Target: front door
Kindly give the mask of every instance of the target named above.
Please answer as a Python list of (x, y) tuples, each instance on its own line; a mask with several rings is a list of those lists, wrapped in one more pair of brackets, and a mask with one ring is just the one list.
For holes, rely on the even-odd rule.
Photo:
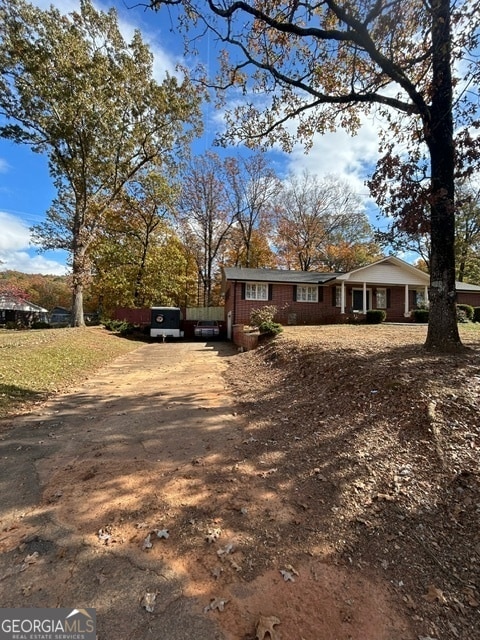
[[(363, 290), (353, 290), (352, 295), (353, 293), (353, 311), (363, 311)], [(366, 292), (366, 310), (370, 309), (370, 292), (368, 289)]]

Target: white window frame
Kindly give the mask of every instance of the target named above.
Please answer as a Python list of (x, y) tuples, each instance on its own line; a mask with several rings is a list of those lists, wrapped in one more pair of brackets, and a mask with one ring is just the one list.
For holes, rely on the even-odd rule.
[(247, 282), (245, 285), (245, 300), (253, 300), (268, 301), (268, 284), (264, 283)]
[(318, 303), (318, 286), (306, 285), (297, 285), (296, 296), (296, 302), (301, 302)]
[(387, 309), (387, 288), (383, 287), (379, 287), (381, 288), (377, 288), (375, 293), (376, 307), (378, 309)]

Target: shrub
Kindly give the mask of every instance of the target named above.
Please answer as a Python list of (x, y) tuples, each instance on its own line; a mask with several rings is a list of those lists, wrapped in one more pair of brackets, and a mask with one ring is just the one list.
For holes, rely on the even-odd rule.
[(37, 322), (33, 322), (31, 326), (32, 329), (48, 329), (50, 328), (50, 324), (46, 322), (42, 321), (35, 321)]
[(427, 309), (415, 309), (412, 313), (414, 321), (414, 322), (421, 323), (427, 323), (429, 318), (429, 310)]
[(367, 310), (366, 317), (366, 324), (379, 324), (386, 320), (386, 312), (381, 309), (373, 309), (371, 310)]
[(277, 312), (277, 307), (274, 305), (267, 305), (263, 307), (258, 309), (252, 309), (250, 313), (250, 325), (256, 327), (260, 327), (264, 323), (273, 323), (274, 317)]
[(125, 321), (120, 320), (116, 320), (104, 319), (103, 324), (107, 330), (120, 333), (122, 335), (128, 335), (132, 333), (134, 329), (133, 325)]
[(466, 317), (466, 320), (460, 320), (458, 321), (464, 322), (469, 321), (473, 321), (474, 313), (474, 309), (471, 305), (465, 304), (457, 304), (457, 320), (458, 318), (458, 313), (459, 311), (463, 311)]
[(480, 322), (480, 307), (476, 307), (474, 308), (473, 321), (476, 322)]
[(457, 323), (468, 323), (469, 321), (467, 315), (467, 314), (463, 309), (457, 308), (456, 312), (457, 318)]
[(259, 326), (259, 330), (262, 335), (268, 335), (275, 336), (283, 331), (283, 327), (278, 323), (271, 321), (266, 322), (262, 322)]

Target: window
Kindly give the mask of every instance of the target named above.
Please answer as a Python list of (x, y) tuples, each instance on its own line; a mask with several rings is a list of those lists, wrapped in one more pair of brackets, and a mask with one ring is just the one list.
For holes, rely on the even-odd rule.
[(335, 289), (335, 306), (337, 307), (341, 307), (341, 296), (342, 290), (341, 286), (336, 286)]
[(245, 299), (250, 300), (268, 300), (268, 285), (259, 283), (246, 283), (245, 290)]
[(427, 302), (424, 290), (416, 290), (414, 293), (414, 303), (417, 308), (423, 308), (427, 306)]
[(386, 309), (387, 307), (387, 292), (386, 288), (377, 288), (376, 291), (376, 308), (379, 309)]
[(298, 285), (297, 287), (296, 300), (300, 302), (318, 302), (318, 287), (314, 286), (302, 286)]

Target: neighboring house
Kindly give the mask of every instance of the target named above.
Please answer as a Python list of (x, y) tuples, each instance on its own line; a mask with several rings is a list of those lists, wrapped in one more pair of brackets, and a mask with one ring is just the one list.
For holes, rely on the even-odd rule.
[(20, 326), (29, 326), (35, 322), (47, 322), (47, 310), (35, 304), (11, 295), (0, 295), (0, 324), (14, 323)]
[[(249, 324), (251, 310), (267, 305), (275, 305), (278, 310), (274, 320), (285, 325), (342, 323), (364, 314), (370, 309), (384, 309), (390, 322), (410, 321), (411, 311), (426, 304), (428, 300), (429, 275), (400, 259), (390, 256), (364, 267), (345, 273), (311, 272), (268, 269), (224, 268), (222, 286), (225, 297), (225, 316), (229, 338), (234, 324)], [(457, 283), (457, 302), (480, 307), (480, 286)]]
[(67, 309), (59, 306), (55, 306), (49, 313), (49, 321), (51, 325), (69, 325), (71, 320), (71, 312)]

